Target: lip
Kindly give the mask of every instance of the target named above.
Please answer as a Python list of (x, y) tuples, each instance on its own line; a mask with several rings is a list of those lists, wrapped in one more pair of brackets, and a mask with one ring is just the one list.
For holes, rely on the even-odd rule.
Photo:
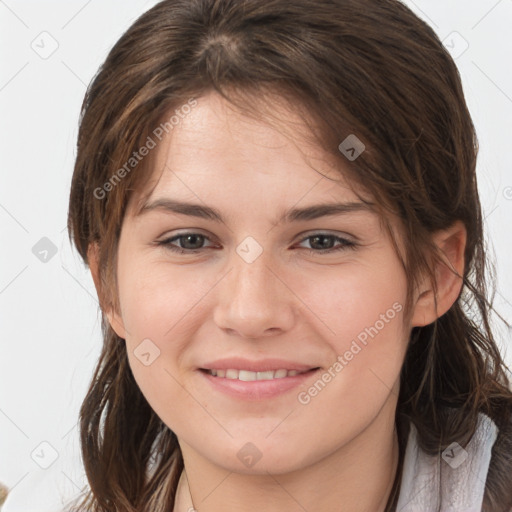
[(319, 368), (315, 368), (308, 371), (292, 376), (269, 380), (244, 381), (213, 376), (203, 369), (198, 369), (197, 373), (215, 390), (236, 399), (246, 401), (260, 401), (273, 398), (286, 393), (304, 384), (321, 370)]
[[(243, 370), (255, 372), (271, 371), (275, 371), (280, 369), (293, 370), (300, 372), (304, 372), (319, 367), (316, 365), (303, 364), (281, 359), (265, 359), (257, 361), (253, 361), (238, 357), (233, 357), (204, 363), (199, 369), (205, 369), (209, 370), (214, 369), (221, 369), (225, 370), (232, 369)], [(285, 377), (287, 379), (293, 377)]]

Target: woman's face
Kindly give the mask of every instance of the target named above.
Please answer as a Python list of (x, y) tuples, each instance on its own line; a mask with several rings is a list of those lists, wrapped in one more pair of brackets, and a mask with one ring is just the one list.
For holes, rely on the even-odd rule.
[[(384, 413), (392, 419), (397, 397), (399, 375), (410, 329), (402, 323), (407, 285), (402, 267), (378, 216), (360, 201), (322, 151), (298, 139), (295, 144), (271, 126), (236, 113), (216, 93), (202, 97), (157, 146), (154, 179), (157, 184), (139, 215), (132, 201), (123, 224), (118, 253), (118, 276), (119, 312), (109, 319), (119, 335), (126, 340), (129, 362), (140, 389), (156, 413), (177, 436), (182, 447), (229, 471), (282, 473), (310, 465), (349, 443)], [(283, 111), (283, 118), (298, 124), (302, 121)], [(208, 370), (232, 370), (213, 376)], [(340, 205), (326, 214), (328, 205)], [(293, 370), (307, 372), (293, 376)]]

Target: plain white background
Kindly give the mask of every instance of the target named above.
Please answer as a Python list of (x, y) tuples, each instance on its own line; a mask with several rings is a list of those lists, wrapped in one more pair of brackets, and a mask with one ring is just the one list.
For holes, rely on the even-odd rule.
[[(66, 227), (67, 201), (75, 153), (79, 111), (86, 87), (116, 40), (140, 14), (157, 2), (153, 1), (88, 0), (62, 2), (8, 0), (0, 2), (0, 130), (1, 159), (0, 218), (2, 242), (0, 273), (1, 348), (0, 363), (0, 481), (12, 489), (3, 512), (46, 512), (59, 510), (60, 496), (72, 497), (85, 482), (79, 452), (77, 421), (78, 411), (99, 354), (101, 338), (97, 298), (90, 275), (68, 243)], [(453, 54), (461, 74), (468, 103), (480, 140), (478, 175), (490, 253), (497, 255), (498, 289), (495, 302), (496, 311), (512, 322), (511, 285), (512, 157), (510, 136), (512, 132), (512, 37), (512, 0), (410, 0), (403, 2), (432, 26)], [(503, 347), (511, 342), (510, 332), (502, 327), (497, 332)], [(505, 356), (511, 367), (512, 349)]]

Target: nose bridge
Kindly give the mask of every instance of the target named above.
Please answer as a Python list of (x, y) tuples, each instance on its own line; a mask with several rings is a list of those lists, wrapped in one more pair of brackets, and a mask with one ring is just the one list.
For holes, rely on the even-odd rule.
[(276, 289), (275, 276), (269, 269), (272, 265), (272, 259), (268, 254), (264, 252), (253, 261), (249, 261), (237, 255), (233, 257), (233, 274), (231, 277), (231, 299), (233, 306), (239, 309), (240, 314), (244, 315), (250, 313), (252, 317), (256, 315), (255, 308), (251, 308), (251, 303), (256, 306), (260, 315), (267, 314), (272, 310), (272, 304), (279, 293)]
[(262, 246), (255, 238), (248, 236), (237, 246), (230, 262), (233, 267), (232, 286), (233, 284), (234, 299), (240, 295), (254, 296), (253, 298), (257, 300), (262, 297), (267, 296), (269, 291), (273, 285), (272, 280), (276, 278), (273, 273), (269, 270), (275, 264), (270, 250)]
[(277, 329), (288, 329), (293, 319), (292, 306), (290, 302), (291, 296), (284, 285), (277, 276), (279, 272), (270, 253), (263, 250), (256, 256), (255, 247), (250, 240), (247, 245), (240, 244), (230, 263), (231, 270), (228, 274), (220, 290), (220, 295), (215, 312), (215, 319), (219, 327), (233, 331), (244, 337), (255, 337), (267, 335)]
[(232, 278), (234, 282), (234, 299), (240, 296), (253, 296), (254, 300), (259, 300), (260, 295), (265, 298), (272, 299), (269, 295), (270, 290), (273, 286), (270, 280), (275, 280), (275, 276), (269, 269), (272, 264), (271, 258), (262, 255), (253, 261), (249, 262), (238, 256), (233, 258), (234, 271)]

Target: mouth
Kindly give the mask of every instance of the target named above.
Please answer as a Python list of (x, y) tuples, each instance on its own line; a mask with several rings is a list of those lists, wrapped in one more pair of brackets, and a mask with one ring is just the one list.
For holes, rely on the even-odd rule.
[(203, 378), (206, 385), (215, 392), (239, 401), (259, 402), (276, 398), (283, 395), (288, 395), (295, 389), (306, 385), (314, 379), (314, 375), (319, 371), (320, 367), (301, 370), (284, 368), (275, 370), (252, 371), (233, 368), (229, 369), (211, 368), (199, 368), (198, 372)]
[(237, 380), (245, 382), (275, 380), (287, 378), (312, 372), (317, 370), (320, 368), (318, 367), (302, 371), (294, 370), (282, 369), (262, 371), (253, 371), (234, 369), (211, 369), (201, 368), (200, 371), (214, 377), (233, 380)]

